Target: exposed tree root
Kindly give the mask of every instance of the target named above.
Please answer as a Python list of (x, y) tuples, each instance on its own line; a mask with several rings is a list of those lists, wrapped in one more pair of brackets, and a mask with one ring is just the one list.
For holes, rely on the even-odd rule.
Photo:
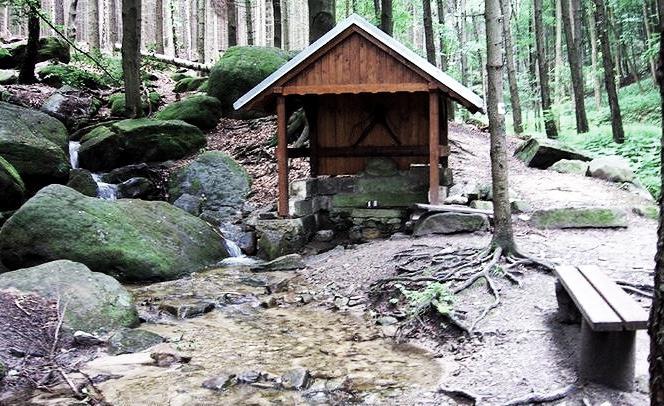
[(462, 389), (457, 388), (439, 387), (438, 391), (447, 395), (454, 398), (461, 398), (470, 401), (474, 405), (478, 405), (481, 401), (481, 396), (469, 391)]
[(514, 399), (504, 404), (504, 406), (510, 406), (529, 405), (538, 403), (551, 402), (559, 400), (564, 398), (573, 392), (575, 389), (574, 385), (569, 385), (569, 386), (562, 388), (552, 392), (546, 393), (537, 393), (526, 396), (519, 398)]

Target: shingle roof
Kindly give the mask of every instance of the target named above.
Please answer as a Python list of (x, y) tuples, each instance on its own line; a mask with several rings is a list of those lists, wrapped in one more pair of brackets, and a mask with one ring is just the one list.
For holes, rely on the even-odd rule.
[(237, 110), (242, 108), (262, 94), (269, 88), (277, 83), (279, 79), (306, 61), (320, 49), (351, 27), (356, 26), (391, 49), (426, 73), (443, 87), (449, 89), (451, 98), (463, 104), (472, 106), (471, 110), (484, 111), (484, 102), (482, 98), (450, 76), (445, 73), (369, 22), (357, 14), (353, 14), (341, 22), (335, 27), (302, 51), (256, 86), (237, 100), (232, 106)]

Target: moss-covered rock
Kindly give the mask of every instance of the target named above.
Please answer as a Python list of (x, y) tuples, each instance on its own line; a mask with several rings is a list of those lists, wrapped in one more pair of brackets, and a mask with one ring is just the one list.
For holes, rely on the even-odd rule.
[(80, 166), (92, 171), (107, 170), (131, 164), (147, 162), (160, 162), (172, 159), (178, 159), (196, 152), (206, 144), (205, 136), (197, 127), (177, 120), (127, 119), (104, 126), (97, 127), (82, 137), (79, 153)]
[[(109, 106), (111, 110), (111, 114), (115, 116), (124, 117), (126, 116), (126, 102), (124, 93), (115, 93), (109, 97)], [(157, 92), (149, 92), (147, 99), (144, 95), (142, 98), (142, 104), (143, 112), (147, 114), (152, 111), (156, 111), (162, 100), (162, 96)]]
[(594, 159), (589, 163), (587, 174), (592, 177), (607, 180), (607, 181), (620, 183), (633, 181), (635, 177), (634, 173), (631, 168), (628, 160), (620, 156), (610, 155), (612, 156), (605, 156)]
[(637, 206), (632, 209), (633, 213), (634, 213), (642, 217), (654, 220), (659, 220), (659, 207), (654, 204), (649, 205), (645, 205)]
[(97, 197), (97, 184), (94, 179), (91, 173), (87, 170), (78, 168), (79, 169), (72, 169), (70, 173), (70, 177), (67, 186), (87, 196), (92, 197)]
[(186, 72), (188, 71), (184, 71), (182, 72), (177, 72), (172, 75), (171, 74), (171, 79), (176, 82), (188, 77), (193, 77)]
[(514, 155), (528, 166), (540, 169), (547, 169), (557, 162), (563, 159), (572, 160), (590, 161), (591, 158), (577, 151), (571, 149), (553, 140), (547, 140), (535, 138), (530, 138), (522, 143), (515, 151)]
[(627, 221), (625, 213), (621, 210), (606, 208), (561, 208), (555, 209), (536, 210), (532, 213), (530, 223), (535, 227), (543, 229), (589, 228), (622, 228), (627, 227)]
[(83, 264), (66, 260), (58, 260), (33, 267), (0, 274), (0, 289), (14, 288), (26, 292), (33, 292), (43, 297), (60, 301), (63, 307), (67, 306), (64, 312), (64, 325), (72, 330), (79, 330), (90, 332), (110, 331), (118, 328), (136, 326), (139, 322), (138, 315), (131, 294), (115, 279), (102, 273), (92, 272)]
[(0, 155), (0, 210), (14, 209), (20, 205), (24, 199), (26, 191), (25, 186), (19, 174), (13, 166)]
[(0, 102), (0, 153), (16, 170), (22, 179), (28, 191), (34, 191), (45, 185), (52, 183), (65, 183), (68, 179), (70, 167), (69, 161), (66, 151), (68, 151), (68, 137), (66, 128), (60, 121), (41, 112), (13, 105), (8, 103)]
[(179, 198), (184, 195), (195, 196), (201, 199), (200, 213), (205, 219), (218, 224), (226, 220), (240, 211), (250, 190), (250, 179), (245, 169), (225, 153), (218, 151), (210, 151), (202, 154), (188, 165), (173, 173), (169, 180), (169, 193), (171, 201), (177, 203)]
[(216, 126), (221, 116), (221, 104), (218, 99), (205, 95), (195, 95), (179, 101), (170, 104), (156, 114), (154, 118), (164, 120), (181, 120), (198, 127), (203, 130), (212, 129)]
[(211, 70), (208, 86), (208, 95), (215, 97), (221, 101), (223, 112), (233, 112), (232, 104), (240, 97), (255, 86), (288, 61), (289, 57), (288, 53), (278, 48), (254, 46), (239, 46), (229, 48)]
[(141, 351), (165, 341), (163, 337), (155, 333), (146, 330), (138, 329), (131, 329), (125, 328), (116, 332), (109, 338), (108, 347), (108, 351), (111, 355), (115, 355), (133, 353)]
[(174, 91), (176, 93), (180, 93), (198, 90), (202, 85), (208, 81), (208, 77), (186, 77), (181, 79), (175, 84)]
[[(56, 60), (63, 63), (70, 63), (70, 52), (69, 45), (64, 41), (59, 38), (53, 37), (40, 38), (37, 59), (37, 63), (52, 60)], [(6, 47), (0, 48), (0, 69), (16, 68), (20, 66), (24, 57), (26, 45), (25, 41), (12, 44)]]
[(549, 167), (548, 169), (561, 173), (566, 173), (579, 174), (585, 176), (588, 169), (588, 162), (579, 160), (561, 159), (563, 160), (558, 161)]
[(420, 236), (434, 234), (449, 234), (469, 232), (484, 231), (488, 230), (489, 224), (487, 216), (479, 214), (447, 213), (435, 213), (421, 219), (414, 227), (413, 235)]
[(101, 103), (89, 93), (67, 85), (65, 85), (52, 94), (42, 105), (40, 110), (47, 114), (60, 120), (70, 130), (75, 130), (82, 127), (89, 122), (92, 117), (98, 110), (101, 106)]
[(99, 89), (104, 87), (101, 78), (96, 74), (84, 69), (71, 65), (54, 64), (56, 65), (49, 65), (38, 70), (38, 76), (42, 82), (50, 86), (59, 88), (65, 85), (71, 86), (76, 88), (93, 89)]
[(164, 202), (153, 202), (129, 199), (110, 201), (87, 197), (65, 186), (52, 185), (42, 189), (22, 206), (0, 229), (0, 260), (10, 269), (22, 268), (58, 259), (67, 259), (85, 264), (93, 271), (105, 273), (124, 281), (149, 281), (174, 279), (195, 272), (228, 256), (227, 252), (218, 234), (204, 221)]
[(4, 70), (0, 69), (0, 85), (4, 85), (13, 84), (17, 82), (18, 78), (18, 71), (14, 70)]

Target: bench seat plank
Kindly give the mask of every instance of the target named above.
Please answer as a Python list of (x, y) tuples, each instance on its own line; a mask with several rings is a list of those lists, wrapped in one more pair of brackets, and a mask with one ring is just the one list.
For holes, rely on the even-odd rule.
[(555, 268), (555, 272), (577, 307), (581, 312), (590, 326), (595, 331), (620, 331), (624, 328), (622, 320), (577, 268), (570, 266), (559, 266)]
[(604, 299), (620, 318), (624, 321), (624, 329), (631, 330), (646, 329), (648, 321), (648, 313), (633, 299), (622, 289), (605, 275), (597, 266), (578, 266), (579, 270)]

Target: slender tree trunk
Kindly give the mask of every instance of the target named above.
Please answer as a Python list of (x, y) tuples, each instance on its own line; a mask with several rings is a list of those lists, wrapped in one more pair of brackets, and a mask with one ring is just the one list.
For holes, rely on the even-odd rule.
[(485, 7), (487, 62), (487, 111), (489, 118), (490, 148), (494, 211), (494, 230), (492, 242), (493, 248), (501, 248), (506, 255), (516, 250), (513, 234), (509, 196), (509, 189), (504, 110), (499, 107), (503, 99), (503, 54), (502, 49), (503, 41), (502, 34), (504, 29), (501, 25), (501, 9), (500, 0), (485, 0)]
[(380, 24), (380, 28), (389, 35), (393, 35), (393, 11), (392, 0), (381, 0)]
[[(649, 361), (651, 406), (664, 405), (664, 199), (659, 199), (659, 221), (657, 247), (655, 262), (654, 285), (654, 295), (652, 303), (648, 331), (650, 338), (650, 352)], [(660, 159), (661, 163), (661, 190), (664, 191), (664, 22), (664, 1), (658, 1), (660, 23), (659, 30), (660, 37), (659, 54), (656, 70), (656, 77), (659, 85), (662, 117), (662, 133), (660, 145), (661, 149)]]
[(312, 43), (318, 39), (334, 27), (335, 21), (336, 4), (335, 0), (308, 0), (309, 16), (309, 42)]
[(70, 41), (75, 42), (77, 35), (77, 16), (78, 0), (72, 0), (70, 4), (69, 10), (68, 21), (68, 30), (67, 35)]
[[(652, 36), (650, 24), (646, 2), (644, 0), (642, 7), (643, 12), (644, 28), (645, 33), (646, 37), (646, 44), (650, 44)], [(649, 57), (649, 66), (653, 82), (657, 83), (657, 79), (655, 62), (655, 58)]]
[[(477, 50), (477, 59), (479, 66), (477, 71), (480, 73), (480, 80), (484, 94), (488, 93), (487, 87), (488, 87), (487, 83), (486, 70), (482, 68), (485, 66), (484, 58), (484, 54), (479, 47)], [(482, 41), (482, 36), (480, 32), (480, 24), (483, 20), (480, 15), (472, 16), (473, 28), (477, 42), (478, 43)]]
[[(562, 3), (563, 0), (555, 0), (556, 10), (555, 8), (556, 13), (555, 48), (554, 84), (555, 87), (554, 92), (554, 105), (560, 106), (563, 94), (562, 73), (563, 60), (562, 55)], [(560, 127), (560, 122), (559, 117), (556, 117), (557, 126)]]
[(282, 27), (281, 4), (281, 0), (273, 0), (273, 8), (274, 40), (274, 46), (278, 48), (282, 48)]
[(460, 52), (461, 54), (460, 58), (461, 70), (461, 80), (463, 85), (467, 87), (468, 69), (467, 56), (466, 51), (464, 48), (467, 44), (466, 21), (466, 0), (459, 0), (459, 10), (458, 8), (459, 20), (458, 24), (459, 42), (462, 48)]
[(88, 17), (89, 21), (88, 26), (88, 41), (91, 49), (100, 49), (100, 41), (99, 18), (99, 0), (88, 0)]
[[(245, 22), (247, 29), (247, 45), (254, 45), (254, 30), (252, 12), (252, 4), (251, 0), (245, 0), (245, 10), (246, 8), (245, 17)], [(287, 3), (287, 0), (284, 0), (284, 3)], [(286, 12), (286, 7), (284, 11)]]
[(181, 56), (181, 52), (180, 45), (178, 39), (178, 31), (176, 21), (177, 8), (176, 7), (176, 0), (167, 0), (169, 1), (171, 13), (170, 12), (171, 23), (171, 27), (173, 42), (174, 55), (176, 58)]
[(541, 129), (541, 124), (539, 118), (541, 116), (540, 111), (540, 104), (536, 100), (540, 90), (538, 85), (537, 68), (537, 49), (534, 45), (536, 36), (534, 26), (535, 18), (533, 14), (529, 20), (529, 36), (532, 41), (529, 41), (528, 64), (529, 73), (531, 89), (533, 95), (532, 100), (532, 110), (535, 118), (534, 122), (536, 131)]
[(197, 13), (196, 20), (197, 24), (196, 37), (196, 44), (198, 60), (201, 64), (206, 62), (205, 44), (206, 14), (206, 0), (196, 0), (196, 7)]
[(436, 58), (434, 40), (433, 27), (431, 5), (431, 0), (422, 0), (423, 12), (423, 22), (425, 37), (425, 47), (426, 51), (427, 59), (431, 64), (436, 65)]
[(375, 17), (376, 21), (381, 21), (381, 3), (380, 5), (381, 0), (373, 0), (374, 10)]
[(128, 116), (133, 117), (138, 117), (142, 116), (141, 95), (140, 61), (141, 27), (141, 0), (122, 0), (122, 65), (124, 78), (126, 109)]
[(550, 88), (549, 88), (548, 65), (545, 44), (543, 23), (542, 18), (542, 0), (534, 0), (535, 36), (536, 40), (540, 86), (541, 102), (546, 134), (548, 138), (554, 139), (558, 137), (558, 132), (555, 123), (554, 115), (551, 110)]
[(514, 57), (511, 28), (511, 0), (502, 0), (503, 21), (502, 25), (505, 49), (505, 60), (507, 67), (507, 74), (508, 78), (514, 130), (515, 134), (521, 134), (523, 131), (521, 105), (518, 87)]
[(608, 28), (605, 5), (603, 0), (593, 0), (595, 5), (596, 20), (598, 29), (598, 34), (602, 55), (604, 70), (604, 80), (608, 99), (611, 113), (611, 117), (613, 137), (614, 142), (619, 143), (624, 143), (624, 132), (620, 108), (615, 83), (615, 74), (609, 41)]
[[(577, 6), (570, 7), (570, 0), (561, 0), (563, 25), (566, 39), (568, 60), (570, 68), (574, 96), (577, 133), (588, 133), (588, 122), (585, 109), (584, 80), (582, 66), (582, 62), (579, 55), (581, 42), (580, 23), (579, 27), (575, 27)], [(571, 0), (575, 2), (578, 0)]]
[(165, 54), (164, 47), (164, 15), (163, 0), (155, 0), (155, 12), (156, 16), (155, 23), (155, 49), (157, 53), (161, 54)]
[[(449, 49), (446, 42), (445, 35), (445, 20), (446, 12), (443, 0), (437, 0), (438, 20), (440, 30), (439, 34), (440, 48), (440, 66), (441, 70), (446, 71), (448, 68), (448, 61), (449, 57), (448, 55)], [(453, 101), (449, 98), (445, 98), (445, 102), (447, 105), (447, 113), (448, 121), (454, 121), (455, 115), (455, 107)]]
[[(229, 48), (237, 45), (237, 12), (236, 7), (235, 0), (226, 0), (227, 9), (228, 45)], [(280, 0), (275, 0), (273, 1), (277, 2)]]
[(28, 38), (24, 56), (21, 64), (18, 81), (22, 84), (28, 84), (36, 82), (35, 71), (35, 66), (37, 62), (40, 32), (40, 22), (38, 14), (36, 10), (30, 9), (28, 12), (28, 19), (27, 23), (28, 27)]
[(283, 50), (290, 50), (291, 45), (290, 44), (290, 18), (289, 13), (290, 7), (288, 3), (289, 0), (282, 0), (282, 34)]
[[(54, 21), (55, 25), (60, 27), (64, 26), (64, 0), (55, 0), (54, 3)], [(7, 7), (9, 6), (4, 6)]]
[(596, 25), (594, 13), (590, 7), (588, 9), (588, 26), (591, 44), (591, 61), (594, 93), (594, 97), (596, 109), (601, 108), (601, 81), (598, 69), (597, 42)]

